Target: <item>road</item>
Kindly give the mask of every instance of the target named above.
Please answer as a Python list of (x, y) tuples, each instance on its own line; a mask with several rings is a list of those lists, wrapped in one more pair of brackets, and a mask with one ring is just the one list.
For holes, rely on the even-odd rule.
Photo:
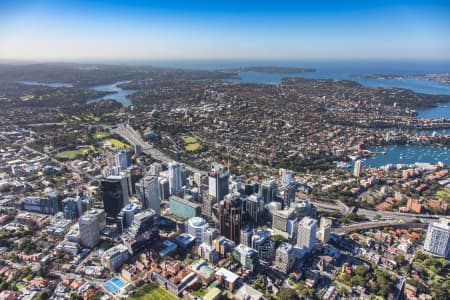
[[(148, 143), (143, 140), (140, 134), (131, 127), (127, 125), (120, 125), (115, 128), (110, 126), (109, 130), (113, 133), (118, 134), (134, 147), (137, 145), (141, 147), (143, 152), (153, 157), (154, 159), (164, 163), (168, 163), (173, 161), (173, 159), (169, 157)], [(186, 165), (186, 169), (194, 173), (196, 172), (200, 172), (200, 170), (191, 166)]]
[(398, 220), (380, 221), (376, 221), (364, 222), (348, 225), (338, 228), (332, 228), (332, 232), (336, 234), (347, 234), (356, 231), (371, 229), (375, 228), (388, 227), (395, 227), (399, 226), (404, 227), (426, 227), (428, 222), (432, 219), (423, 219), (422, 221), (423, 223), (412, 222), (406, 221), (402, 219), (396, 219)]

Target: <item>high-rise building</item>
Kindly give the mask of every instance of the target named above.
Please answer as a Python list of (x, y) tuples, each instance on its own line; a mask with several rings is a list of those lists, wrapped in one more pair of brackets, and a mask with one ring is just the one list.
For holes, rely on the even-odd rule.
[(279, 230), (283, 232), (287, 232), (288, 222), (288, 220), (296, 218), (295, 214), (295, 210), (292, 208), (287, 208), (289, 209), (281, 210), (277, 211), (273, 213), (272, 226), (273, 229), (275, 229)]
[(200, 216), (201, 212), (201, 205), (198, 204), (179, 197), (177, 196), (170, 196), (169, 199), (169, 207), (170, 213), (183, 218), (188, 219), (194, 217)]
[(261, 195), (264, 201), (264, 203), (269, 203), (275, 201), (275, 197), (278, 189), (276, 181), (272, 180), (268, 181), (263, 182), (259, 190), (259, 195)]
[(295, 256), (293, 246), (288, 243), (284, 242), (280, 244), (280, 245), (276, 250), (274, 263), (274, 267), (276, 268), (281, 272), (286, 274), (289, 273), (295, 262)]
[(295, 199), (297, 190), (297, 184), (298, 183), (292, 182), (285, 186), (283, 187), (282, 194), (282, 200), (283, 198), (282, 205), (283, 203), (282, 207), (285, 208), (289, 208), (291, 205), (291, 203), (295, 203)]
[(81, 245), (88, 248), (92, 248), (98, 244), (100, 240), (100, 226), (98, 218), (95, 214), (86, 213), (79, 218), (80, 242)]
[(283, 187), (288, 186), (291, 182), (292, 184), (293, 178), (293, 172), (290, 170), (284, 169), (280, 169), (281, 177), (281, 184)]
[(233, 258), (237, 261), (244, 267), (249, 270), (254, 271), (256, 268), (258, 264), (258, 258), (256, 250), (253, 249), (247, 246), (240, 244), (239, 243), (234, 249), (232, 253)]
[(296, 214), (299, 219), (307, 216), (310, 217), (316, 217), (317, 213), (317, 209), (316, 208), (311, 202), (307, 201), (302, 201), (304, 202), (294, 203), (294, 205)]
[(128, 187), (126, 178), (121, 176), (109, 176), (101, 181), (101, 187), (102, 197), (104, 205), (105, 211), (108, 217), (116, 217), (120, 212), (123, 207), (129, 202)]
[(158, 177), (154, 176), (145, 176), (140, 182), (136, 184), (136, 195), (140, 202), (143, 209), (147, 209), (149, 208), (153, 210), (158, 214), (160, 214), (160, 193), (159, 186), (160, 188)]
[(362, 161), (360, 160), (356, 160), (358, 161), (355, 161), (353, 173), (355, 177), (360, 177), (362, 173)]
[(203, 195), (202, 208), (202, 214), (210, 219), (212, 216), (213, 207), (216, 202), (215, 198), (211, 196), (207, 195), (205, 195), (204, 197)]
[(89, 210), (92, 206), (92, 201), (91, 197), (83, 195), (84, 194), (79, 194), (75, 200), (77, 205), (78, 216), (79, 216), (83, 215), (83, 213)]
[(154, 162), (154, 163), (151, 164), (149, 170), (149, 175), (159, 177), (159, 174), (162, 170), (162, 165), (159, 163)]
[(170, 195), (170, 191), (169, 182), (168, 180), (163, 178), (159, 178), (158, 180), (159, 182), (159, 186), (160, 196), (161, 202), (162, 200), (166, 200), (168, 199)]
[(240, 244), (244, 245), (248, 247), (251, 247), (252, 243), (253, 230), (252, 229), (250, 226), (247, 225), (243, 227), (240, 232)]
[(319, 230), (317, 232), (317, 239), (321, 241), (323, 244), (327, 243), (330, 238), (331, 233), (331, 229), (332, 221), (329, 219), (325, 217), (321, 217), (320, 222)]
[(169, 163), (168, 167), (169, 175), (169, 183), (170, 193), (173, 195), (180, 191), (182, 189), (183, 183), (183, 178), (182, 178), (184, 170), (184, 165), (174, 161), (174, 162)]
[(315, 244), (316, 232), (317, 221), (316, 220), (309, 217), (305, 217), (299, 222), (298, 226), (297, 243), (297, 247), (298, 247), (305, 250), (309, 252), (310, 251), (314, 248)]
[(445, 218), (441, 218), (436, 222), (431, 222), (428, 227), (426, 238), (424, 244), (424, 248), (425, 250), (441, 257), (450, 258), (450, 219)]
[(57, 199), (53, 197), (48, 198), (29, 196), (24, 198), (24, 209), (28, 211), (31, 211), (46, 214), (56, 214), (58, 211), (58, 206)]
[(271, 262), (274, 256), (274, 250), (275, 244), (273, 240), (271, 238), (270, 233), (266, 230), (260, 230), (255, 233), (252, 237), (252, 248), (256, 250), (258, 254), (258, 258), (263, 260), (266, 261)]
[(209, 174), (209, 190), (208, 194), (213, 197), (218, 201), (224, 200), (225, 195), (229, 194), (229, 175), (227, 171), (221, 165), (217, 164), (213, 164), (211, 170)]
[(264, 201), (262, 196), (260, 195), (255, 194), (248, 196), (246, 199), (246, 206), (245, 210), (247, 215), (249, 218), (249, 222), (255, 225), (256, 225), (260, 224), (264, 210)]
[(113, 247), (106, 250), (103, 254), (101, 258), (101, 261), (102, 265), (112, 271), (117, 271), (118, 267), (119, 269), (128, 259), (129, 257), (128, 248), (121, 244), (118, 245)]
[(230, 194), (225, 197), (225, 199), (219, 202), (219, 215), (220, 219), (219, 226), (220, 234), (232, 240), (238, 244), (240, 240), (240, 230), (242, 218), (242, 211), (241, 202), (240, 198), (238, 194)]
[(128, 168), (131, 164), (131, 154), (129, 151), (125, 150), (119, 150), (115, 155), (115, 166), (119, 168), (120, 170), (124, 170)]
[(212, 245), (213, 240), (216, 239), (219, 234), (218, 230), (214, 228), (207, 228), (204, 232), (201, 240), (203, 241), (201, 242), (209, 245)]
[(64, 216), (66, 219), (77, 220), (79, 216), (78, 212), (78, 208), (76, 199), (72, 197), (68, 197), (64, 199), (63, 198), (62, 203)]
[(207, 230), (209, 226), (205, 219), (204, 219), (200, 217), (193, 217), (187, 220), (185, 227), (186, 229), (186, 233), (190, 235), (195, 237), (195, 244), (198, 245), (200, 244), (204, 241), (202, 240), (205, 235), (206, 231)]
[(143, 211), (136, 214), (130, 227), (123, 233), (121, 237), (124, 244), (127, 248), (129, 253), (133, 255), (145, 248), (145, 246), (149, 244), (159, 236), (158, 220), (158, 216), (153, 210), (149, 209)]

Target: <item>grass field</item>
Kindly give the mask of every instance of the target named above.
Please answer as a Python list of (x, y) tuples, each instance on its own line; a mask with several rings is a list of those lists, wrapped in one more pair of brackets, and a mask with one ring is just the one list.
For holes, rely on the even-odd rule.
[(175, 300), (179, 299), (179, 298), (170, 292), (161, 287), (157, 287), (157, 288), (152, 289), (143, 295), (138, 295), (129, 297), (126, 299), (135, 300)]
[(96, 139), (103, 139), (112, 135), (111, 134), (110, 132), (102, 131), (101, 132), (97, 132), (92, 136)]
[(89, 144), (89, 148), (84, 149), (69, 150), (60, 152), (56, 154), (56, 157), (59, 158), (73, 159), (79, 156), (82, 156), (88, 153), (89, 150), (95, 150), (94, 146), (90, 145)]
[(192, 136), (182, 136), (181, 138), (185, 144), (185, 150), (188, 151), (196, 151), (200, 149), (201, 149), (202, 146), (201, 145), (197, 139), (198, 138), (196, 138)]
[(129, 145), (122, 142), (116, 139), (112, 138), (109, 138), (105, 140), (105, 142), (110, 144), (115, 148), (119, 149), (126, 148), (130, 148), (130, 146)]

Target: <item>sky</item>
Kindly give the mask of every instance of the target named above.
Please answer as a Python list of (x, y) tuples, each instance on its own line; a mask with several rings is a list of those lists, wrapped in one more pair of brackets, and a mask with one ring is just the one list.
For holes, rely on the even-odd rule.
[(70, 61), (89, 60), (248, 60), (408, 60), (450, 60), (450, 1), (417, 0), (300, 1), (231, 0), (227, 1), (204, 0), (164, 1), (119, 1), (115, 0), (103, 1), (0, 0), (0, 60)]

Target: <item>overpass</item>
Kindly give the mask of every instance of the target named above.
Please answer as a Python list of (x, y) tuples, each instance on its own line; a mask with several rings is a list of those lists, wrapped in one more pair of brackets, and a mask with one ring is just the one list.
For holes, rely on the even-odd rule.
[[(141, 146), (142, 152), (153, 157), (154, 159), (163, 163), (168, 163), (173, 161), (173, 159), (143, 140), (140, 134), (130, 126), (121, 124), (116, 127), (107, 127), (111, 132), (119, 135), (134, 147), (135, 146)], [(186, 169), (194, 173), (196, 172), (200, 172), (200, 170), (189, 165), (185, 165)]]
[(401, 220), (380, 221), (376, 222), (365, 222), (353, 224), (338, 228), (333, 228), (331, 233), (338, 234), (350, 234), (348, 233), (364, 230), (380, 228), (388, 227), (405, 228), (418, 228), (416, 227), (425, 228), (428, 226), (429, 219), (424, 220), (420, 223)]

